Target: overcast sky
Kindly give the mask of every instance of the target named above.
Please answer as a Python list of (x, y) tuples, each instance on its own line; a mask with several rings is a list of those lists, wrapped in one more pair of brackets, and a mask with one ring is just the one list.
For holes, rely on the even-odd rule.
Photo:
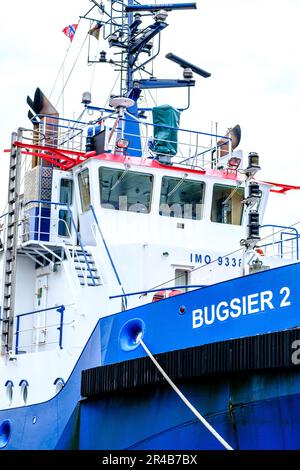
[[(170, 12), (167, 22), (170, 26), (163, 32), (162, 52), (154, 75), (161, 78), (181, 78), (181, 69), (164, 58), (166, 52), (172, 52), (211, 72), (212, 76), (208, 79), (198, 78), (196, 88), (192, 90), (192, 107), (182, 118), (182, 124), (198, 130), (209, 131), (212, 121), (218, 122), (219, 133), (224, 133), (228, 127), (239, 123), (242, 129), (242, 138), (240, 146), (246, 154), (250, 151), (257, 151), (261, 158), (262, 171), (257, 176), (263, 180), (276, 181), (300, 186), (300, 152), (298, 140), (300, 121), (300, 85), (299, 36), (300, 0), (198, 0), (196, 11)], [(28, 126), (26, 96), (33, 95), (37, 85), (49, 96), (69, 43), (68, 39), (61, 30), (69, 24), (78, 22), (79, 15), (86, 13), (92, 5), (88, 0), (53, 0), (49, 2), (37, 0), (14, 0), (14, 2), (2, 2), (0, 23), (1, 121), (1, 150), (9, 147), (11, 132), (20, 126)], [(87, 50), (84, 49), (71, 77), (64, 98), (64, 110), (67, 117), (77, 117), (82, 109), (80, 104), (82, 92), (90, 88), (92, 67), (86, 67)], [(286, 196), (273, 195), (266, 221), (273, 217), (274, 222), (281, 225), (293, 223), (300, 220), (300, 191)], [(109, 65), (99, 65), (95, 71), (92, 89), (94, 105), (103, 105), (111, 90), (114, 74)], [(70, 50), (64, 72), (67, 76), (84, 39), (89, 24), (82, 20)], [(0, 211), (5, 206), (6, 196), (8, 154), (1, 153), (0, 174)], [(185, 105), (185, 95), (181, 90), (168, 99), (173, 106)], [(62, 87), (62, 76), (60, 76), (53, 94), (53, 102), (57, 100)], [(158, 95), (158, 104), (164, 104), (166, 95)], [(106, 44), (102, 46), (112, 57), (112, 52)], [(61, 111), (63, 103), (61, 99), (58, 105)]]

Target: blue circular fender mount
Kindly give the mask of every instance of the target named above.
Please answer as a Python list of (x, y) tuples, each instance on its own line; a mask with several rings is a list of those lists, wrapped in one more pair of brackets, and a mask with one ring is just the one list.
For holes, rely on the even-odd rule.
[(4, 448), (7, 444), (10, 438), (11, 432), (11, 423), (9, 420), (5, 420), (1, 422), (0, 427), (0, 449)]
[(143, 337), (145, 332), (145, 325), (142, 319), (138, 318), (134, 318), (126, 322), (122, 327), (120, 331), (119, 338), (119, 343), (122, 350), (126, 351), (130, 351), (136, 349), (140, 345), (140, 341)]

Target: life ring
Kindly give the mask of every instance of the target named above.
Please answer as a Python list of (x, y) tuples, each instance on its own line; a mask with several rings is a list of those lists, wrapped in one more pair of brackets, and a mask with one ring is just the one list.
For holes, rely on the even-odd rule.
[(171, 297), (184, 293), (180, 290), (177, 289), (173, 289), (169, 291), (164, 290), (158, 291), (153, 295), (152, 302), (154, 302)]
[(259, 254), (259, 255), (264, 256), (265, 254), (262, 248), (258, 247), (254, 250)]

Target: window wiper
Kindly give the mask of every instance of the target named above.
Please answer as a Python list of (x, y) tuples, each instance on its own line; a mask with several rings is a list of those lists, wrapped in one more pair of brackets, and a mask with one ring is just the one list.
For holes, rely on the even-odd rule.
[(240, 187), (242, 183), (240, 182), (238, 182), (237, 185), (231, 192), (228, 196), (222, 203), (222, 205), (228, 204), (227, 203), (233, 196)]
[(114, 184), (110, 189), (110, 193), (115, 189), (124, 178), (128, 172), (130, 168), (131, 167), (127, 164), (125, 164), (125, 169), (123, 173), (122, 173), (120, 177)]
[(173, 193), (177, 191), (177, 190), (188, 176), (188, 175), (186, 172), (183, 177), (175, 186), (168, 194), (167, 192), (166, 198), (169, 198)]

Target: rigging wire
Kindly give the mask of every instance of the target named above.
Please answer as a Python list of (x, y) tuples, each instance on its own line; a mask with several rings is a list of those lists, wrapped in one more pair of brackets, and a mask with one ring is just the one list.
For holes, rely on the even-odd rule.
[(118, 80), (119, 80), (121, 72), (119, 72), (113, 85), (106, 101), (104, 105), (104, 109), (108, 103), (114, 89), (116, 85)]
[(84, 40), (78, 53), (71, 69), (62, 90), (56, 103), (55, 106), (56, 107), (60, 101), (66, 87), (74, 69), (81, 53), (88, 37), (88, 33), (87, 33)]
[[(157, 106), (157, 100), (156, 102), (152, 95), (149, 89), (145, 89), (146, 92), (148, 92), (155, 106)], [(142, 78), (142, 74), (140, 70), (138, 70), (138, 72), (140, 76), (141, 80)], [(145, 100), (147, 103), (146, 95), (145, 93), (144, 97), (145, 95)]]
[(65, 62), (67, 58), (70, 48), (72, 43), (70, 43), (67, 49), (63, 60), (56, 77), (49, 96), (49, 98), (50, 100), (53, 93), (55, 87), (59, 77), (64, 67)]
[[(49, 98), (50, 99), (52, 95), (57, 82), (60, 75), (63, 70), (64, 66), (66, 60), (72, 44), (71, 40), (67, 49), (61, 65), (58, 72), (53, 85), (50, 93)], [(82, 18), (79, 18), (78, 23), (78, 28), (79, 26), (81, 19)]]
[[(210, 262), (209, 264), (205, 264), (201, 266), (196, 267), (189, 271), (191, 273), (195, 272), (203, 268), (205, 268), (212, 265), (212, 264), (217, 262), (219, 258), (223, 259), (239, 252), (245, 248), (241, 247), (231, 252), (227, 253), (222, 256), (219, 256)], [(173, 278), (166, 281), (155, 286), (154, 286), (146, 290), (151, 290), (159, 288), (176, 280), (182, 276), (180, 275), (173, 277)], [(285, 229), (281, 229), (276, 232), (272, 233), (261, 239), (261, 241), (263, 241), (286, 230), (286, 227)], [(291, 228), (299, 224), (300, 224), (300, 220), (295, 223), (289, 226), (288, 228)], [(140, 296), (140, 298), (147, 295), (147, 293), (145, 293)]]

